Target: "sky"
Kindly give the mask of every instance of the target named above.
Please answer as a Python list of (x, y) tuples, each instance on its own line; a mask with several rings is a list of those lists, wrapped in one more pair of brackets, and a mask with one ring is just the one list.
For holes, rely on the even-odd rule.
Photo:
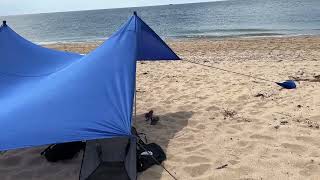
[(197, 2), (212, 1), (219, 1), (217, 0), (0, 0), (0, 16), (23, 14), (43, 13), (50, 12), (74, 11), (78, 10), (101, 9), (105, 9), (126, 7), (130, 7), (149, 6), (153, 5), (174, 4), (193, 3)]

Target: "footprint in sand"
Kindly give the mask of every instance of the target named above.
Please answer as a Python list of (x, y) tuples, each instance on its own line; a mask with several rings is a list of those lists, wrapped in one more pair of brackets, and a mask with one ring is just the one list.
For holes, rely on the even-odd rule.
[(256, 130), (265, 128), (262, 126), (261, 127), (261, 123), (257, 122), (255, 122), (251, 127), (250, 125), (250, 129), (256, 132)]
[(280, 155), (272, 154), (273, 159), (274, 158), (278, 158), (279, 156)]
[(43, 163), (44, 159), (39, 156), (33, 156), (29, 158), (27, 158), (25, 163), (29, 166), (33, 166), (38, 165), (42, 163)]
[(207, 111), (216, 111), (220, 110), (220, 108), (216, 106), (210, 106), (205, 109)]
[(182, 95), (181, 97), (180, 95), (177, 99), (177, 100), (186, 99), (190, 99), (190, 96), (188, 95)]
[(185, 157), (184, 162), (185, 162), (189, 164), (193, 164), (204, 163), (209, 163), (210, 160), (204, 157), (198, 156), (190, 156), (186, 158)]
[(175, 162), (180, 163), (183, 159), (183, 157), (182, 156), (178, 156), (174, 154), (169, 154), (168, 152), (167, 156), (167, 160), (171, 162)]
[(306, 151), (307, 149), (307, 148), (301, 145), (295, 144), (286, 143), (282, 143), (281, 146), (287, 149), (292, 152), (297, 153), (302, 153)]
[(211, 167), (211, 165), (209, 164), (199, 164), (201, 165), (190, 166), (183, 168), (184, 171), (192, 177), (195, 177), (200, 176), (206, 173)]
[(206, 126), (204, 124), (200, 124), (196, 126), (197, 129), (202, 130), (206, 129)]
[(260, 102), (255, 105), (258, 107), (262, 108), (268, 103), (265, 102)]
[(275, 139), (269, 136), (267, 136), (256, 134), (253, 135), (249, 137), (253, 139), (271, 140)]
[(166, 104), (166, 107), (169, 108), (168, 106), (171, 106), (172, 102), (172, 100), (164, 100), (163, 103)]
[(231, 135), (236, 134), (239, 132), (235, 130), (227, 130), (226, 133), (229, 134), (233, 134)]
[(10, 157), (2, 159), (1, 160), (0, 166), (11, 167), (19, 165), (21, 161), (21, 157), (17, 156), (10, 156)]
[(319, 115), (317, 116), (312, 116), (309, 118), (311, 121), (320, 122), (320, 116)]
[(34, 174), (34, 171), (32, 170), (21, 170), (23, 171), (19, 172), (12, 177), (12, 179), (18, 179), (16, 180), (23, 179), (23, 180), (31, 178)]
[(240, 147), (244, 147), (248, 145), (249, 143), (249, 141), (245, 141), (241, 140), (237, 143)]
[(239, 131), (242, 131), (243, 130), (241, 126), (242, 125), (236, 124), (234, 125), (232, 125), (228, 126)]
[(244, 146), (241, 147), (241, 152), (243, 152), (243, 155), (249, 155), (253, 152), (254, 152), (257, 147), (258, 147), (258, 143), (254, 141), (250, 142), (252, 141), (248, 141), (246, 145), (245, 141), (243, 144)]
[(245, 100), (251, 99), (250, 98), (250, 96), (248, 95), (242, 95), (237, 98), (240, 102), (241, 102)]
[(41, 147), (39, 148), (32, 148), (25, 153), (28, 154), (29, 154), (29, 153), (37, 155), (41, 153), (46, 147)]
[(235, 165), (240, 163), (240, 161), (232, 160), (227, 161), (232, 165)]
[(194, 108), (193, 107), (192, 105), (184, 105), (179, 107), (178, 106), (178, 110), (183, 111), (188, 111)]
[(38, 171), (37, 175), (42, 177), (45, 176), (51, 176), (55, 175), (59, 173), (58, 170), (59, 172), (60, 168), (57, 168), (57, 164), (53, 164), (55, 165), (45, 166), (39, 167), (37, 173)]
[(316, 151), (314, 151), (310, 153), (310, 157), (320, 157), (320, 152)]
[(256, 115), (262, 112), (256, 111), (251, 111), (250, 110), (249, 115)]
[(188, 122), (188, 126), (192, 127), (198, 125), (200, 123), (194, 120), (193, 120)]
[(316, 174), (318, 174), (320, 170), (320, 166), (315, 164), (310, 164), (306, 166), (305, 166), (303, 170), (299, 171), (299, 174), (303, 176), (310, 176)]
[(305, 142), (316, 146), (319, 147), (320, 147), (320, 139), (316, 137), (302, 136), (298, 136), (295, 138), (299, 141)]
[(196, 146), (192, 146), (184, 148), (185, 151), (190, 152), (195, 151), (203, 147), (205, 145), (202, 144), (200, 144)]
[(195, 139), (193, 135), (185, 135), (187, 136), (182, 136), (178, 138), (179, 141), (184, 142), (184, 141), (191, 142)]

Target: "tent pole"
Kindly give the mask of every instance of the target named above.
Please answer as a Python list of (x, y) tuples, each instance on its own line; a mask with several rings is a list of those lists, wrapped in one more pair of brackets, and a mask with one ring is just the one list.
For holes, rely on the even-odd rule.
[[(134, 117), (133, 126), (137, 125), (136, 124), (137, 110), (137, 76), (135, 73), (136, 78), (135, 76), (135, 83), (134, 98), (134, 108), (135, 112), (134, 113)], [(135, 62), (136, 64), (136, 68), (135, 66), (136, 69), (136, 73), (137, 71), (137, 61)]]
[[(135, 91), (134, 104), (135, 108), (134, 117), (133, 125), (135, 126), (136, 125), (136, 121), (137, 105), (137, 99), (136, 101), (137, 97), (137, 65), (138, 55), (136, 51), (135, 69)], [(135, 29), (138, 33), (137, 27), (137, 23), (135, 20)], [(134, 15), (132, 16), (137, 16), (137, 12), (135, 11), (133, 13)], [(139, 44), (137, 40), (136, 43), (137, 47), (139, 47)]]
[(137, 105), (137, 99), (136, 101), (137, 97), (136, 93), (137, 95), (136, 86), (135, 88), (135, 95), (134, 99), (135, 99), (134, 105), (135, 107), (134, 120), (134, 125), (136, 125), (136, 119)]

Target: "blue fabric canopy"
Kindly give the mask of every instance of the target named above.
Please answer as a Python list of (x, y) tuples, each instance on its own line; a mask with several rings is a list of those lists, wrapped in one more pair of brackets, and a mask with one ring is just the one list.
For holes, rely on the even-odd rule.
[(62, 52), (41, 47), (26, 40), (16, 33), (7, 24), (0, 27), (0, 135), (0, 150), (5, 150), (49, 144), (121, 136), (129, 136), (131, 132), (131, 124), (135, 84), (136, 60), (179, 60), (178, 56), (160, 39), (158, 35), (135, 14), (123, 26), (98, 48), (85, 56), (73, 53)]

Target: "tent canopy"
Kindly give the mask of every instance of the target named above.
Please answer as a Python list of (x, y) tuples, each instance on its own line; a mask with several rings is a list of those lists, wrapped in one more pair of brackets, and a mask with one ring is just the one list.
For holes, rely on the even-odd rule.
[(131, 132), (131, 124), (135, 83), (136, 60), (178, 60), (179, 58), (161, 39), (158, 35), (135, 14), (123, 26), (98, 48), (84, 56), (77, 54), (48, 49), (34, 44), (26, 40), (13, 31), (8, 25), (4, 24), (0, 27), (0, 125), (0, 150), (7, 150), (48, 144), (122, 136), (129, 136)]

